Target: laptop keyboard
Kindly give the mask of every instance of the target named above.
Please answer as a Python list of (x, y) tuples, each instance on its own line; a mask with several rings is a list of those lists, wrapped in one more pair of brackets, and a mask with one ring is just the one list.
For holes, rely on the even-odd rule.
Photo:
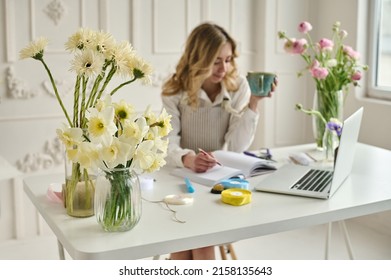
[(333, 173), (332, 171), (311, 169), (300, 179), (292, 186), (293, 189), (304, 190), (318, 192), (322, 192), (329, 183), (331, 182)]

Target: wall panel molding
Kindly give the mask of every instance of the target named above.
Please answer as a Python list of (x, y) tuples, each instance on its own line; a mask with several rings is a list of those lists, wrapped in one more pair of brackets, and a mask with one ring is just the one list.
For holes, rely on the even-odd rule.
[(14, 36), (11, 35), (13, 30), (14, 32), (15, 30), (15, 4), (13, 0), (5, 0), (4, 14), (5, 20), (5, 28), (6, 58), (7, 62), (11, 62), (15, 61), (16, 56), (15, 52), (16, 52), (15, 40)]
[(43, 11), (49, 19), (51, 19), (55, 26), (56, 25), (57, 26), (61, 21), (64, 16), (67, 12), (67, 9), (64, 2), (60, 0), (51, 0), (53, 1), (49, 2), (43, 10)]
[[(180, 48), (173, 48), (171, 49), (167, 48), (165, 49), (159, 45), (159, 40), (158, 36), (159, 32), (159, 27), (161, 27), (159, 20), (160, 18), (159, 16), (161, 12), (158, 5), (159, 0), (152, 0), (152, 27), (153, 25), (152, 32), (152, 53), (155, 54), (175, 54), (179, 52), (180, 52)], [(189, 31), (189, 18), (188, 16), (190, 12), (189, 9), (189, 2), (185, 0), (182, 8), (184, 9), (182, 11), (185, 16), (184, 17), (184, 21), (183, 23), (185, 26), (184, 30), (187, 32), (188, 29)], [(182, 13), (178, 12), (174, 15), (178, 15)], [(186, 39), (187, 35), (188, 34), (183, 34)], [(177, 9), (181, 7), (176, 7)]]

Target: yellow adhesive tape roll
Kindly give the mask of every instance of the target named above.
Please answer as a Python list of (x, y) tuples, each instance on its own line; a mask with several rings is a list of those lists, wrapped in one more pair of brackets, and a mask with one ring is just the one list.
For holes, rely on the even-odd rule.
[(227, 189), (222, 192), (221, 195), (221, 199), (224, 203), (236, 206), (239, 206), (247, 204), (251, 202), (251, 192), (247, 190), (236, 188), (230, 188), (232, 189)]

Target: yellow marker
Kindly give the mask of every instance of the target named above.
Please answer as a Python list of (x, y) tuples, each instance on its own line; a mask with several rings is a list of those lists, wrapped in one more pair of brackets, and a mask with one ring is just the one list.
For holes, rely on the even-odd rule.
[(224, 203), (236, 206), (239, 206), (247, 204), (251, 202), (251, 192), (247, 190), (235, 188), (230, 188), (232, 189), (227, 189), (222, 192), (221, 195), (221, 199)]

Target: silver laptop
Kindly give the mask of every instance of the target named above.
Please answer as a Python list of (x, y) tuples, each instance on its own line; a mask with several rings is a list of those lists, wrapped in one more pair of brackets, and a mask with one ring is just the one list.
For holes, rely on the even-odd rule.
[(254, 189), (260, 191), (286, 194), (326, 199), (330, 198), (342, 184), (349, 175), (353, 165), (355, 150), (355, 146), (357, 142), (363, 113), (362, 107), (344, 121), (344, 123), (337, 155), (333, 170), (326, 170), (316, 169), (313, 167), (290, 164), (284, 165), (256, 185)]

